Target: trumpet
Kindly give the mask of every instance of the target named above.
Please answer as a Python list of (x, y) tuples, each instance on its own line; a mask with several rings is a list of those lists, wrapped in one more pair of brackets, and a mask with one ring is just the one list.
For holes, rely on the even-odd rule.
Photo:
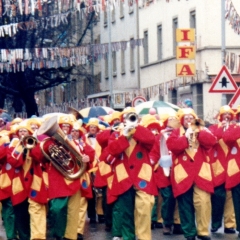
[(192, 148), (197, 149), (199, 145), (199, 143), (197, 139), (198, 134), (202, 129), (205, 125), (203, 120), (199, 118), (195, 119), (189, 124), (189, 129), (191, 129), (191, 133), (188, 137), (189, 147)]
[(23, 153), (25, 149), (30, 150), (34, 148), (37, 144), (38, 140), (33, 136), (26, 136), (19, 140), (19, 141), (12, 152), (11, 156), (16, 159), (18, 160), (21, 154), (20, 153), (17, 157), (17, 159), (14, 155), (15, 152), (19, 152), (18, 151), (19, 146), (22, 146), (23, 150), (22, 151)]
[(125, 122), (123, 130), (123, 134), (126, 136), (131, 137), (132, 133), (133, 134), (132, 130), (136, 128), (137, 124), (139, 119), (137, 114), (135, 112), (131, 112), (127, 114), (125, 118)]
[(125, 118), (126, 125), (128, 126), (132, 125), (130, 126), (133, 126), (137, 124), (139, 119), (137, 114), (135, 112), (131, 112), (127, 114)]
[(226, 123), (223, 129), (223, 131), (225, 131), (229, 128), (229, 124), (230, 122), (228, 118), (225, 118), (225, 121)]

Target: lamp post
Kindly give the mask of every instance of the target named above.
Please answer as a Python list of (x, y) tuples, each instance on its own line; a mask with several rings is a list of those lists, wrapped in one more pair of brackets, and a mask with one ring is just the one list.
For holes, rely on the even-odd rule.
[(109, 88), (110, 103), (110, 107), (113, 108), (113, 92), (112, 75), (112, 54), (111, 37), (111, 16), (110, 1), (107, 1), (108, 23), (108, 35), (109, 39), (108, 50), (108, 72)]
[[(221, 46), (221, 60), (223, 66), (225, 63), (225, 52), (226, 48), (225, 39), (225, 0), (221, 0), (221, 43), (222, 41)], [(227, 102), (226, 94), (222, 94), (221, 104), (226, 106)]]

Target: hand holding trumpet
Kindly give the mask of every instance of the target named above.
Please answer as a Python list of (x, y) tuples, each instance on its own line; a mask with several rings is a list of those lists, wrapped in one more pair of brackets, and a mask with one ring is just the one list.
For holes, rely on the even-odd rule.
[(227, 130), (229, 126), (229, 122), (230, 122), (228, 118), (225, 118), (221, 123), (221, 125), (224, 131), (226, 131)]
[(135, 133), (136, 127), (138, 124), (138, 117), (136, 113), (132, 112), (131, 112), (126, 115), (125, 120), (123, 131), (123, 135), (129, 138), (130, 137)]

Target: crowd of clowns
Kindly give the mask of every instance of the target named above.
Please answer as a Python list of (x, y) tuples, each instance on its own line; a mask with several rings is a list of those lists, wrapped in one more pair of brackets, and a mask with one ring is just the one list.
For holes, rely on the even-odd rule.
[[(192, 108), (183, 108), (174, 114), (164, 114), (160, 116), (153, 114), (149, 114), (139, 117), (135, 114), (135, 109), (130, 107), (125, 109), (121, 112), (115, 111), (108, 115), (97, 118), (90, 118), (86, 125), (71, 114), (58, 114), (56, 123), (66, 136), (71, 144), (82, 157), (82, 162), (88, 166), (80, 177), (75, 179), (68, 179), (58, 170), (54, 166), (45, 155), (56, 142), (52, 137), (49, 141), (45, 141), (49, 136), (38, 134), (38, 130), (47, 118), (14, 119), (9, 122), (4, 116), (4, 112), (0, 113), (0, 162), (1, 166), (0, 179), (0, 199), (2, 207), (2, 218), (7, 238), (13, 240), (65, 239), (78, 240), (84, 239), (84, 228), (87, 221), (91, 224), (105, 223), (105, 230), (112, 233), (113, 240), (152, 240), (151, 233), (154, 228), (162, 228), (163, 235), (182, 234), (188, 240), (200, 239), (205, 240), (211, 239), (210, 234), (218, 231), (224, 224), (224, 234), (235, 234), (240, 231), (240, 127), (238, 123), (240, 118), (240, 108), (235, 111), (228, 106), (224, 106), (219, 109), (218, 123), (212, 125), (207, 128), (197, 116)], [(31, 135), (37, 140), (31, 148), (22, 140)], [(103, 120), (106, 124), (100, 124)]]

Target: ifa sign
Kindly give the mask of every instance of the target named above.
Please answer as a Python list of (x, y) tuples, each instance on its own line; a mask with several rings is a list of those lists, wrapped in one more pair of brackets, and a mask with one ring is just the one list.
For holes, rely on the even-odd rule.
[[(195, 76), (196, 71), (195, 68), (195, 63), (191, 62), (195, 60), (196, 52), (195, 46), (192, 46), (191, 43), (195, 42), (195, 29), (177, 29), (176, 32), (176, 42), (178, 43), (182, 43), (185, 45), (181, 46), (177, 46), (176, 49), (176, 58), (179, 62), (176, 66), (176, 76), (181, 77), (186, 77)], [(187, 64), (186, 62), (182, 63), (182, 60), (188, 60)]]

